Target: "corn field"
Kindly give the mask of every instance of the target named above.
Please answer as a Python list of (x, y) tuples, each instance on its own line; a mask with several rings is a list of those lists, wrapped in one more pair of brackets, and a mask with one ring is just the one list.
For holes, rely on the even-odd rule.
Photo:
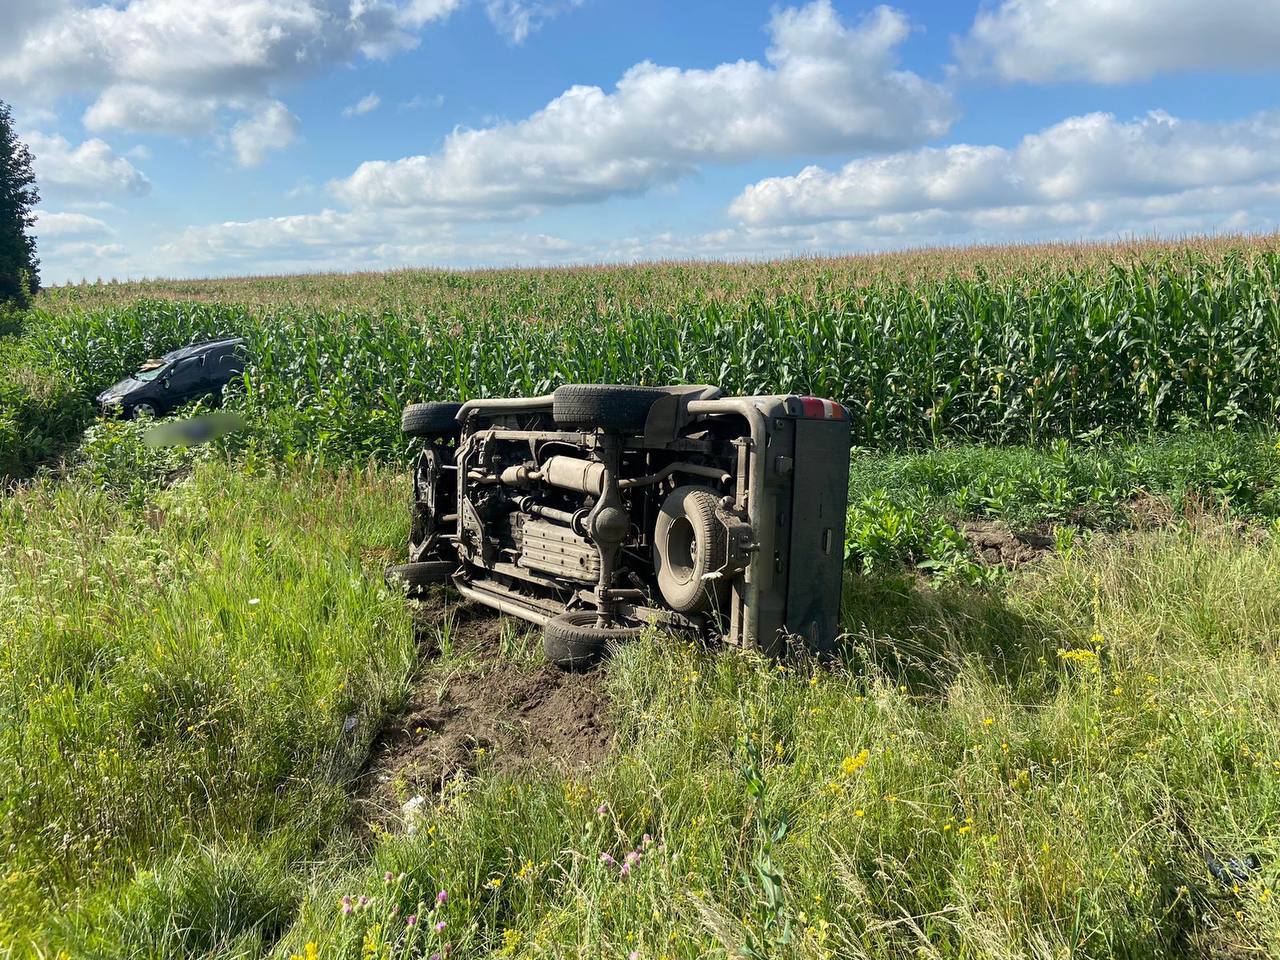
[(256, 425), (251, 440), (278, 455), (309, 452), (336, 459), (395, 456), (401, 449), (398, 410), (408, 400), (544, 393), (563, 382), (715, 383), (728, 393), (793, 392), (836, 397), (850, 408), (859, 444), (907, 446), (953, 439), (1020, 442), (1274, 420), (1280, 406), (1280, 249), (1274, 237), (1255, 240), (1136, 248), (1014, 248), (1010, 251), (952, 252), (934, 262), (909, 256), (753, 264), (679, 264), (549, 271), (429, 272), (215, 281), (203, 285), (204, 300), (188, 299), (194, 286), (162, 283), (64, 288), (48, 292), (28, 321), (27, 339), (87, 395), (151, 356), (202, 337), (240, 333), (250, 340), (253, 363), (230, 401)]

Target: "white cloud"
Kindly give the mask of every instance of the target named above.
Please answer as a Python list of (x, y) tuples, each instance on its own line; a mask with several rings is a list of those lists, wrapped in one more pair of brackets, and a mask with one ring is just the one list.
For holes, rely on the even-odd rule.
[(557, 3), (544, 0), (485, 0), (486, 14), (497, 29), (513, 44), (521, 44), (547, 20), (557, 15), (566, 8), (580, 6), (585, 0), (565, 0)]
[(126, 158), (117, 154), (106, 142), (96, 138), (89, 139), (74, 147), (62, 136), (33, 132), (22, 136), (34, 155), (34, 168), (40, 188), (52, 187), (71, 193), (98, 197), (111, 194), (145, 195), (151, 188), (150, 181)]
[(220, 101), (216, 96), (204, 96), (159, 89), (136, 83), (124, 83), (107, 86), (84, 113), (83, 122), (88, 129), (98, 131), (117, 129), (185, 135), (207, 134), (215, 129)]
[(297, 181), (285, 194), (286, 199), (294, 200), (313, 195), (316, 191), (316, 186), (310, 177), (304, 176)]
[(381, 102), (381, 98), (377, 93), (371, 92), (355, 103), (345, 107), (342, 111), (343, 116), (348, 117), (352, 117), (366, 114), (371, 112), (379, 106)]
[[(449, 15), (463, 0), (220, 0), (211, 3), (186, 0), (113, 0), (105, 3), (39, 2), (12, 0), (18, 7), (12, 15), (6, 5), (4, 39), (0, 41), (0, 87), (32, 104), (48, 106), (64, 95), (89, 94), (95, 97), (82, 118), (91, 130), (117, 129), (187, 135), (210, 133), (222, 124), (222, 113), (243, 118), (253, 127), (271, 116), (282, 130), (276, 99), (281, 88), (317, 71), (363, 57), (383, 57), (416, 45), (422, 27)], [(230, 138), (237, 149), (244, 136)]]
[(105, 236), (114, 233), (103, 220), (81, 213), (40, 211), (37, 215), (35, 231), (37, 237), (42, 240), (56, 238), (94, 236)]
[(635, 193), (685, 177), (707, 162), (739, 163), (760, 157), (841, 151), (876, 151), (912, 145), (947, 132), (955, 112), (949, 95), (942, 87), (896, 67), (896, 51), (911, 30), (905, 16), (883, 5), (852, 26), (842, 23), (828, 0), (817, 0), (802, 8), (777, 11), (768, 27), (772, 42), (765, 63), (741, 60), (707, 70), (661, 67), (645, 61), (628, 70), (611, 93), (594, 86), (574, 86), (526, 120), (475, 130), (454, 130), (438, 154), (364, 163), (350, 177), (333, 185), (338, 196), (353, 205), (390, 208), (415, 207), (455, 217), (500, 214), (522, 216), (545, 206), (594, 201), (613, 195)]
[(157, 248), (151, 261), (160, 269), (179, 274), (334, 269), (385, 269), (408, 265), (441, 264), (464, 266), (559, 263), (572, 256), (575, 249), (568, 241), (546, 234), (461, 231), (452, 225), (365, 211), (324, 211), (314, 214), (263, 218), (190, 227)]
[(1069, 80), (1120, 83), (1144, 79), (1160, 73), (1201, 69), (1233, 71), (1280, 68), (1280, 6), (1273, 0), (1026, 0), (1005, 0), (981, 8), (967, 38), (957, 46), (961, 60), (970, 70), (994, 73), (1008, 80), (1039, 82)]
[(230, 138), (237, 161), (241, 166), (250, 167), (261, 164), (269, 152), (286, 147), (296, 139), (298, 124), (297, 120), (280, 101), (272, 101), (262, 105), (252, 116), (236, 124), (231, 130)]
[(443, 94), (436, 94), (429, 97), (421, 95), (416, 95), (409, 99), (398, 104), (396, 109), (402, 112), (416, 110), (428, 105), (438, 108), (442, 107), (445, 101)]
[(1158, 111), (1129, 123), (1101, 113), (1074, 117), (1024, 138), (1014, 147), (955, 145), (854, 160), (835, 172), (812, 166), (791, 177), (768, 178), (746, 188), (731, 204), (730, 213), (751, 229), (773, 229), (779, 236), (809, 245), (864, 246), (891, 239), (922, 243), (949, 237), (990, 240), (1227, 228), (1228, 221), (1264, 230), (1280, 194), (1280, 112), (1264, 113), (1243, 121), (1205, 122), (1184, 121)]
[[(97, 244), (87, 241), (60, 245), (56, 250), (57, 256), (71, 260), (100, 264), (127, 256), (127, 250), (125, 246), (118, 243)], [(82, 274), (86, 276), (90, 273), (86, 269)]]
[(6, 0), (4, 8), (4, 30), (0, 32), (0, 57), (21, 46), (24, 36), (47, 21), (64, 12), (70, 5), (70, 0)]

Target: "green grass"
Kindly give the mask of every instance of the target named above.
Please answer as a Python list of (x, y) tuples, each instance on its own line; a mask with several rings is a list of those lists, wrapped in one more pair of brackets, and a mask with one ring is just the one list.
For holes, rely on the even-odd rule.
[[(0, 589), (6, 634), (0, 661), (0, 841), (8, 851), (0, 896), (0, 939), (12, 952), (111, 957), (288, 957), (314, 943), (322, 956), (424, 956), (448, 938), (457, 956), (730, 956), (745, 947), (760, 956), (1218, 956), (1271, 949), (1280, 933), (1274, 890), (1280, 798), (1279, 540), (1208, 521), (1077, 546), (994, 587), (938, 586), (895, 572), (849, 578), (845, 611), (852, 642), (840, 667), (780, 667), (740, 653), (705, 654), (656, 636), (625, 651), (608, 669), (619, 743), (601, 769), (568, 779), (550, 770), (514, 780), (485, 770), (457, 782), (411, 836), (384, 832), (367, 853), (348, 828), (346, 785), (379, 722), (403, 695), (413, 658), (404, 606), (379, 588), (380, 548), (404, 536), (403, 483), (379, 472), (280, 476), (207, 463), (139, 511), (79, 480), (31, 489), (0, 505)], [(1259, 856), (1262, 869), (1235, 891), (1209, 876), (1203, 850)], [(599, 858), (640, 847), (644, 855), (625, 880)], [(411, 941), (402, 918), (413, 912), (448, 924), (439, 939), (425, 920)], [(365, 895), (374, 905), (343, 915), (340, 898)], [(435, 669), (446, 674), (468, 656), (454, 650)]]
[(316, 845), (346, 809), (345, 786), (389, 708), (401, 699), (414, 657), (404, 606), (381, 585), (382, 557), (406, 532), (401, 478), (382, 474), (258, 475), (212, 463), (156, 497), (144, 512), (79, 482), (39, 486), (0, 503), (0, 847), (5, 849), (0, 943), (44, 925), (67, 904), (94, 908), (92, 891), (111, 888), (141, 865), (189, 850), (193, 842), (266, 837), (292, 857)]
[[(0, 957), (427, 958), (450, 943), (455, 957), (1118, 957), (1277, 956), (1280, 798), (1280, 498), (1275, 399), (1280, 395), (1280, 257), (1273, 237), (1126, 247), (1021, 248), (758, 264), (671, 264), (561, 271), (436, 272), (92, 286), (45, 291), (31, 313), (0, 316), (0, 482), (64, 459), (62, 479), (36, 478), (0, 500)], [(774, 664), (740, 652), (707, 653), (656, 635), (626, 649), (607, 668), (618, 742), (600, 767), (568, 777), (549, 767), (513, 778), (482, 762), (429, 804), (416, 832), (358, 829), (349, 787), (377, 732), (424, 670), (440, 681), (476, 665), (450, 641), (437, 662), (419, 663), (405, 603), (381, 586), (381, 568), (406, 539), (408, 486), (397, 412), (406, 399), (541, 392), (563, 381), (715, 381), (731, 392), (814, 391), (849, 403), (861, 446), (852, 460), (846, 648), (838, 664)], [(230, 333), (248, 336), (256, 363), (228, 401), (252, 422), (248, 432), (199, 450), (149, 449), (139, 424), (92, 421), (88, 398), (146, 358), (198, 338)], [(1037, 565), (999, 574), (976, 566), (959, 529), (975, 518), (1052, 532), (1058, 549)], [(1255, 856), (1260, 866), (1234, 887), (1212, 877), (1205, 857)], [(537, 638), (506, 629), (503, 656), (531, 667)]]
[(1238, 522), (1266, 528), (1280, 522), (1280, 435), (1272, 428), (1239, 431), (1186, 431), (1149, 440), (1075, 443), (1060, 440), (1044, 447), (1018, 446), (948, 445), (922, 451), (890, 452), (860, 449), (853, 451), (846, 556), (863, 570), (912, 562), (929, 571), (975, 575), (960, 527), (967, 521), (993, 518), (1016, 530), (1038, 529), (1052, 533), (1065, 546), (1080, 532), (1156, 526), (1214, 510)]
[(1280, 517), (1280, 434), (1270, 427), (1239, 431), (1187, 432), (1141, 441), (1078, 443), (1057, 442), (1044, 447), (963, 445), (905, 453), (854, 450), (850, 497), (855, 501), (878, 491), (898, 506), (925, 509), (959, 517), (991, 517), (1022, 527), (1061, 522), (1108, 529), (1126, 525), (1142, 501), (1161, 500), (1165, 516), (1178, 516), (1208, 507), (1242, 519), (1269, 521)]

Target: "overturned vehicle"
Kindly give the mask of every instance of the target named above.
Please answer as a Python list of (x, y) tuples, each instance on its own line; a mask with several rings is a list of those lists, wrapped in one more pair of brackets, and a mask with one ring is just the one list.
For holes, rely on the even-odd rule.
[(467, 598), (542, 626), (547, 658), (566, 668), (590, 662), (649, 623), (679, 631), (690, 631), (779, 656), (794, 642), (817, 654), (830, 648), (838, 634), (851, 423), (843, 406), (832, 401), (802, 396), (725, 397), (711, 386), (644, 387), (570, 384), (541, 397), (410, 404), (402, 413), (403, 432), (426, 441), (416, 462), (409, 563), (388, 568), (388, 575), (415, 595), (432, 584), (450, 582)]

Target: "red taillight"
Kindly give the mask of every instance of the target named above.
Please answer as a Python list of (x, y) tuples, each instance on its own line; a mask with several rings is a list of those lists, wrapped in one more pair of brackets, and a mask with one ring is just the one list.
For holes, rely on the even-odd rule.
[(845, 409), (841, 404), (820, 398), (807, 396), (800, 398), (802, 406), (803, 416), (808, 419), (826, 419), (841, 420), (845, 419)]

